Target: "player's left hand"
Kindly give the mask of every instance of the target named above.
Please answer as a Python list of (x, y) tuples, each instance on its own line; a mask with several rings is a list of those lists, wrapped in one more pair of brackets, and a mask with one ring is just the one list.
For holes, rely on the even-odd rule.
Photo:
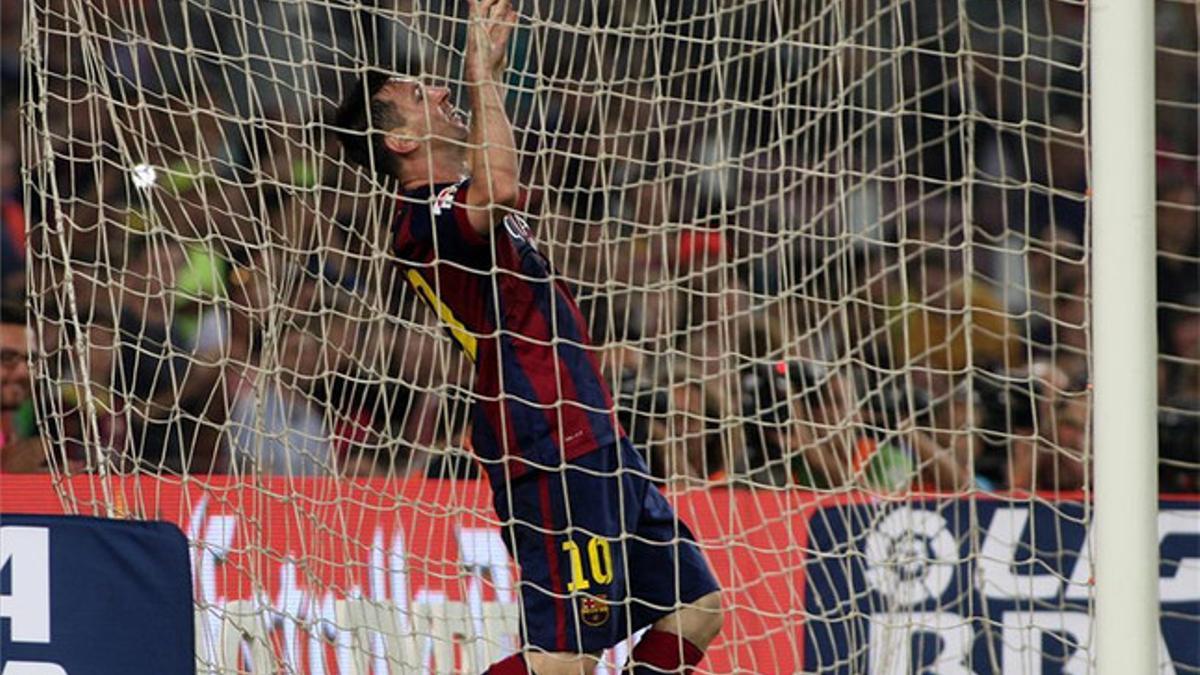
[(508, 0), (470, 0), (470, 20), (466, 53), (466, 77), (469, 82), (481, 82), (492, 78), (497, 79), (506, 66), (507, 44), (513, 28), (517, 21), (518, 16)]

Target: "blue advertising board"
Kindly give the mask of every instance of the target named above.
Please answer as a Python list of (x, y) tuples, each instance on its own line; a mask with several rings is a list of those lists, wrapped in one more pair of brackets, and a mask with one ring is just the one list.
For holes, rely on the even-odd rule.
[[(822, 673), (927, 674), (1036, 674), (1092, 672), (1089, 609), (1093, 591), (1089, 514), (1083, 504), (978, 500), (933, 500), (906, 504), (848, 504), (819, 508), (809, 521), (806, 572), (805, 671)], [(1191, 673), (1200, 668), (1200, 503), (1162, 500), (1158, 517), (1160, 549), (1160, 673)]]
[(187, 540), (177, 527), (169, 523), (121, 521), (77, 516), (0, 515), (0, 675), (53, 675), (153, 673), (167, 675), (195, 672), (192, 588)]

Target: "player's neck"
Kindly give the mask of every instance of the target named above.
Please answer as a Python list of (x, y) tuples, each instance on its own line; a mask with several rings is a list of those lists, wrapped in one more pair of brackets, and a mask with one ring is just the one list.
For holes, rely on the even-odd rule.
[(469, 173), (465, 162), (436, 162), (431, 165), (426, 161), (417, 161), (411, 163), (402, 174), (401, 186), (404, 191), (411, 191), (429, 185), (435, 185), (458, 182)]

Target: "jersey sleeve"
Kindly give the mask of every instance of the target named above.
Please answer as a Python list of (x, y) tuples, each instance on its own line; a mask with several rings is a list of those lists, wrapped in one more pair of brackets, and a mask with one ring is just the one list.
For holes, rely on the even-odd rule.
[(465, 198), (472, 187), (468, 181), (441, 187), (433, 195), (408, 193), (401, 198), (395, 227), (394, 250), (401, 259), (411, 263), (429, 263), (437, 261), (450, 261), (475, 269), (487, 269), (491, 266), (492, 252), (491, 241), (472, 227), (469, 221)]

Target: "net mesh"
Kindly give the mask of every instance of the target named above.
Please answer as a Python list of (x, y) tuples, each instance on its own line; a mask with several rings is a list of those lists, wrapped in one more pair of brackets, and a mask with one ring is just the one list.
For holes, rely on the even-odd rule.
[[(1088, 95), (1085, 3), (1064, 1), (698, 0), (569, 3), (520, 0), (505, 83), (536, 240), (582, 307), (625, 428), (678, 512), (691, 524), (724, 586), (725, 626), (701, 672), (1035, 672), (1087, 668), (1090, 572)], [(469, 444), (472, 371), (389, 251), (396, 189), (351, 166), (329, 128), (334, 109), (364, 68), (379, 67), (447, 84), (465, 109), (462, 64), (468, 3), (445, 0), (27, 0), (3, 28), (20, 46), (19, 104), (5, 93), (5, 131), (20, 128), (26, 248), (18, 271), (5, 270), (5, 296), (25, 287), (32, 331), (36, 457), (69, 512), (177, 519), (193, 542), (201, 671), (473, 672), (519, 645), (518, 585)], [(1197, 4), (1181, 0), (1157, 2), (1160, 488), (1195, 494), (1200, 473), (1200, 262)], [(1182, 591), (1168, 617), (1194, 632), (1195, 600)], [(1195, 651), (1162, 655), (1164, 673), (1200, 670)], [(628, 644), (606, 653), (603, 668), (616, 671)]]

